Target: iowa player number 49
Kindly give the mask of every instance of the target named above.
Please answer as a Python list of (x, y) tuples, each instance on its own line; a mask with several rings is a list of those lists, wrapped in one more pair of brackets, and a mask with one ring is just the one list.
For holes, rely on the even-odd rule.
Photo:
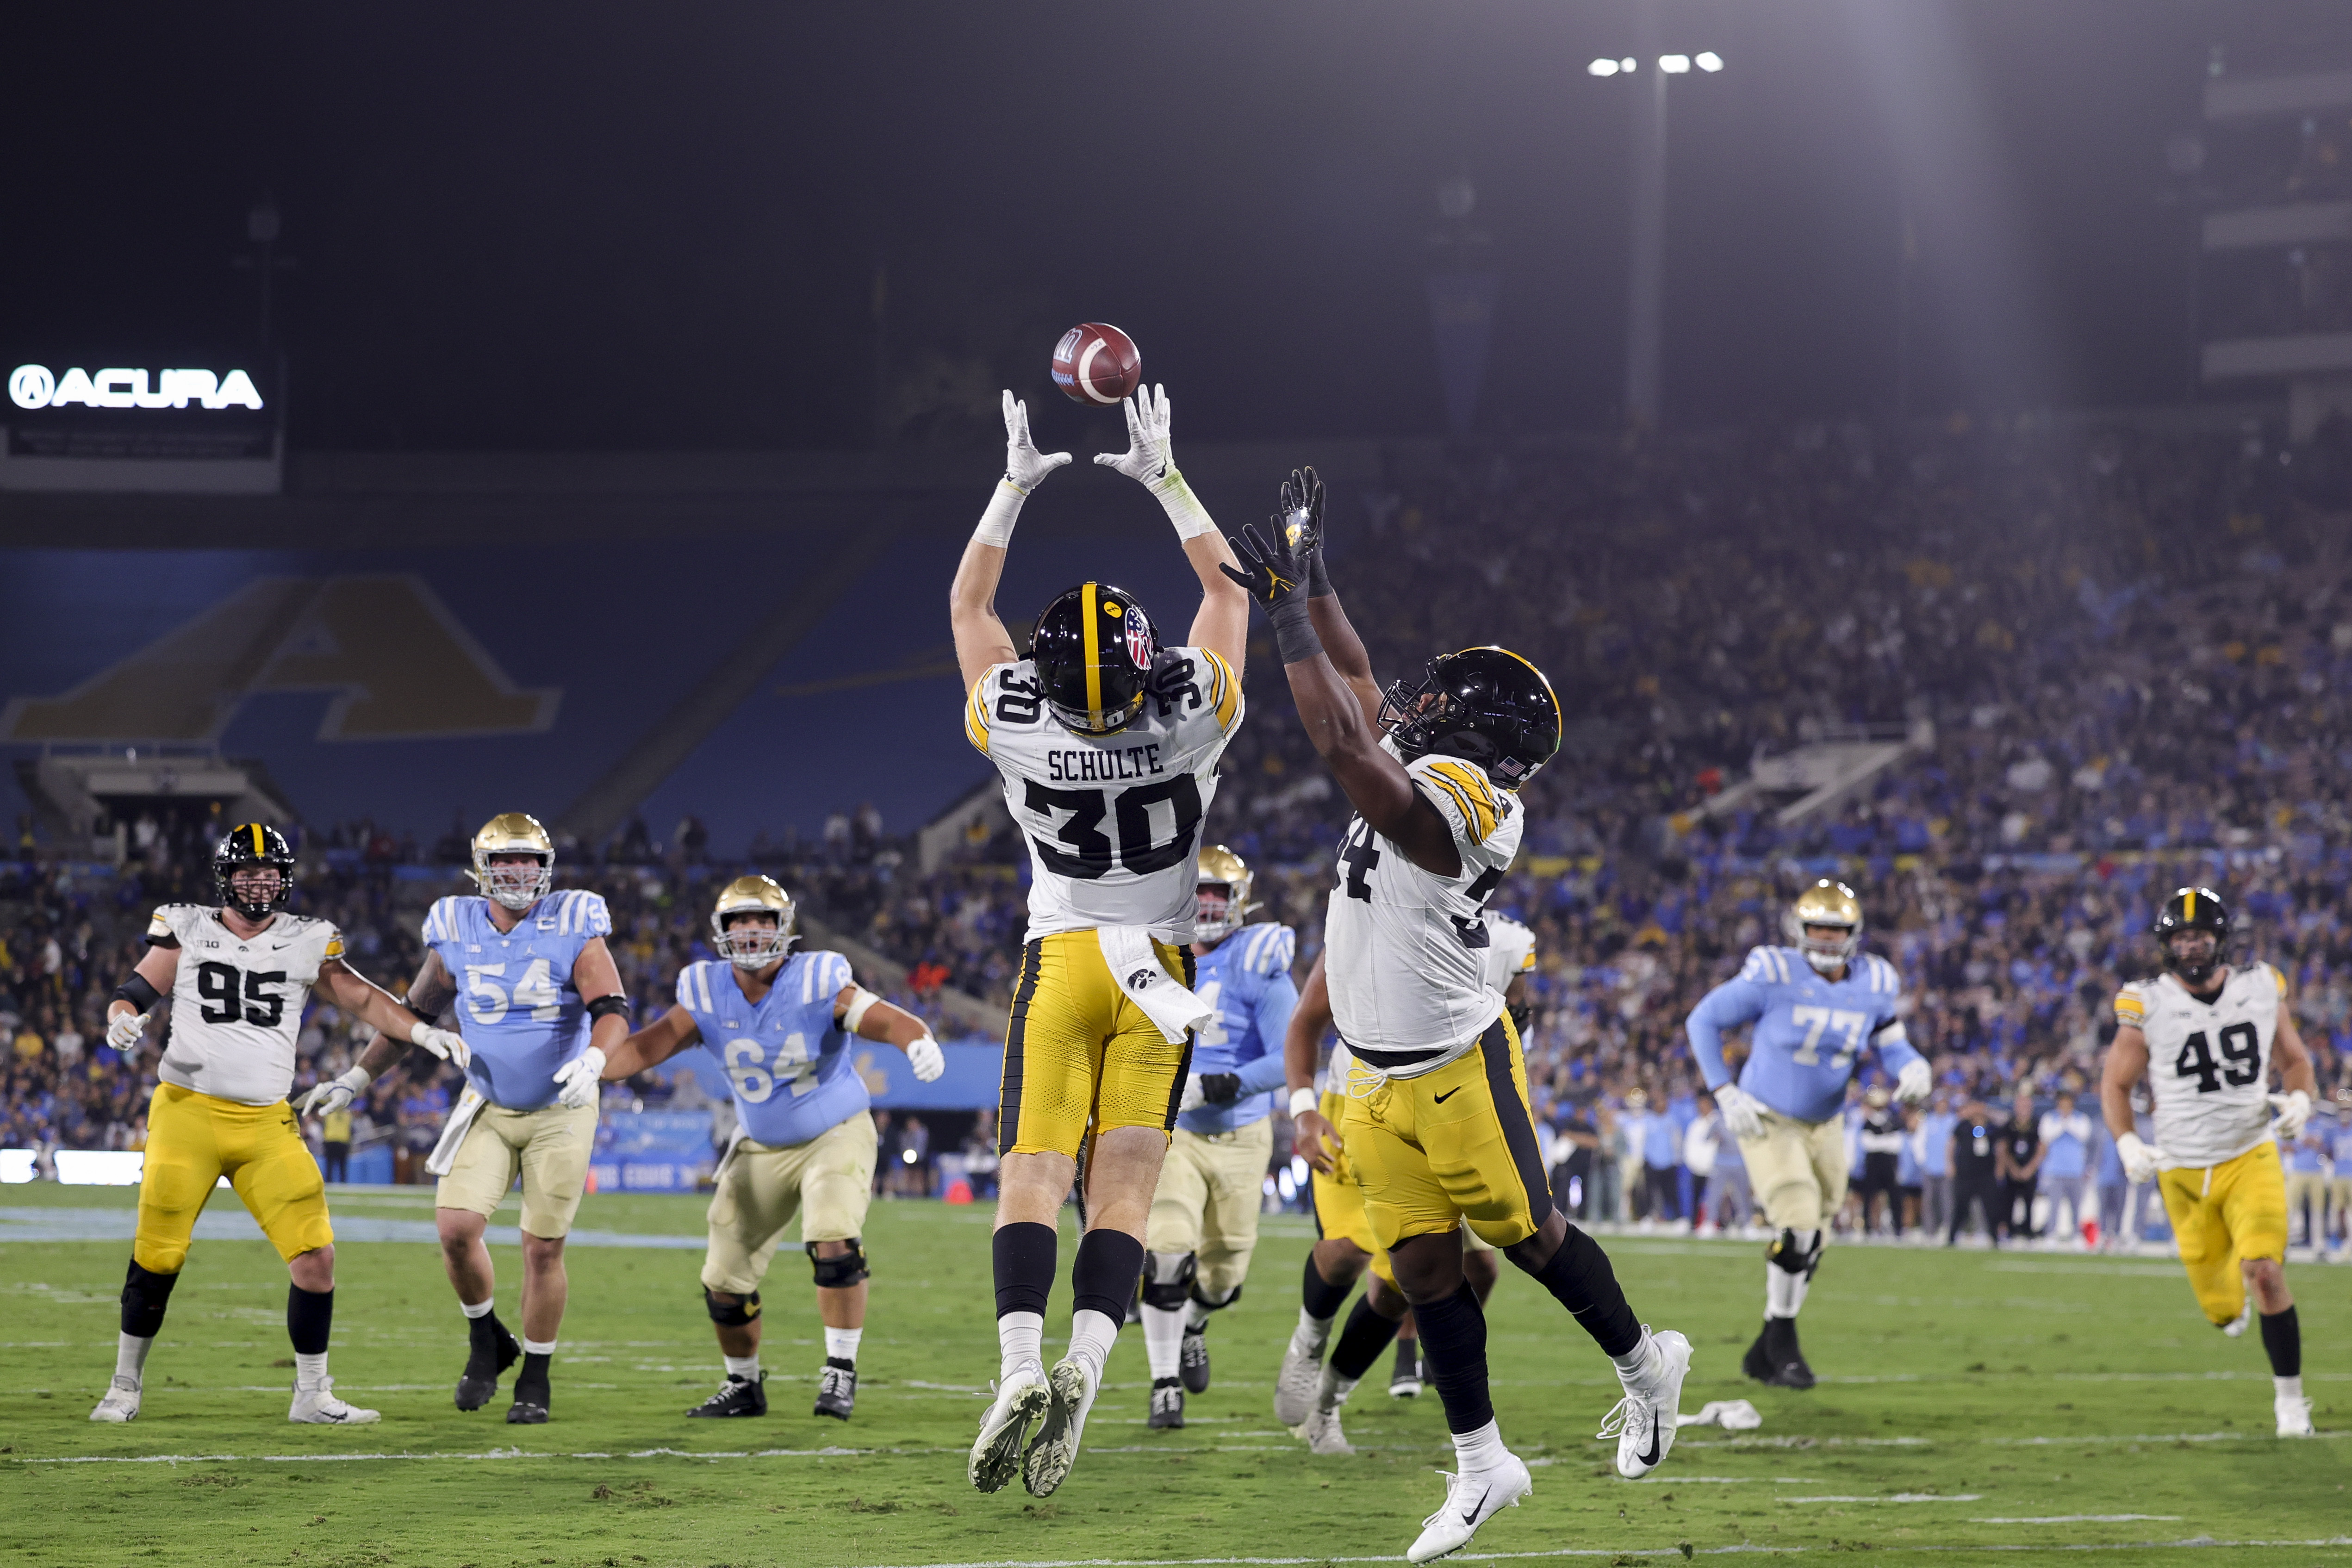
[[(1099, 879), (1119, 866), (1137, 875), (1163, 870), (1181, 863), (1190, 853), (1204, 812), (1197, 783), (1188, 773), (1163, 781), (1117, 791), (1051, 788), (1032, 779), (1024, 781), (1024, 807), (1048, 822), (1062, 811), (1070, 815), (1055, 828), (1053, 838), (1034, 838), (1040, 859), (1053, 871), (1078, 879)], [(1169, 838), (1160, 841), (1154, 817), (1171, 824)], [(1103, 829), (1107, 817), (1117, 831), (1117, 842)], [(1154, 807), (1166, 809), (1173, 816), (1160, 816)]]
[(2220, 1031), (2221, 1058), (2217, 1063), (2206, 1035), (2201, 1030), (2189, 1035), (2175, 1061), (2176, 1075), (2184, 1079), (2195, 1079), (2199, 1094), (2218, 1092), (2223, 1083), (2240, 1089), (2254, 1082), (2261, 1073), (2259, 1037), (2253, 1025), (2241, 1021), (2226, 1026)]

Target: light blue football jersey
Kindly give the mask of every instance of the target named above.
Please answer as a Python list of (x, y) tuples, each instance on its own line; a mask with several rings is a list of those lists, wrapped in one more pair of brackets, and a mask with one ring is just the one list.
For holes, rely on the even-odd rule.
[(1796, 947), (1760, 946), (1752, 949), (1739, 975), (1709, 991), (1686, 1019), (1686, 1034), (1710, 1090), (1730, 1080), (1720, 1041), (1724, 1030), (1752, 1024), (1750, 1049), (1738, 1085), (1770, 1110), (1795, 1120), (1820, 1123), (1838, 1115), (1858, 1061), (1864, 1051), (1875, 1051), (1880, 1067), (1892, 1077), (1919, 1055), (1908, 1043), (1897, 1009), (1903, 987), (1892, 963), (1874, 954), (1856, 955), (1843, 980), (1832, 982), (1814, 970)]
[(457, 987), (457, 1014), (472, 1056), (467, 1079), (490, 1103), (513, 1110), (537, 1110), (553, 1102), (559, 1091), (552, 1075), (587, 1049), (593, 1025), (573, 979), (574, 963), (589, 942), (611, 934), (611, 918), (603, 896), (585, 889), (551, 891), (529, 909), (511, 931), (502, 932), (492, 923), (488, 899), (478, 895), (445, 897), (433, 903), (423, 924), (423, 941), (441, 960)]
[(732, 963), (700, 961), (680, 971), (676, 986), (677, 1001), (692, 1016), (703, 1046), (717, 1057), (730, 1082), (737, 1116), (750, 1138), (771, 1148), (803, 1144), (871, 1106), (867, 1087), (856, 1067), (853, 1037), (841, 1028), (835, 1013), (837, 995), (853, 982), (849, 960), (835, 952), (796, 952), (787, 959), (758, 1005), (746, 1001)]
[(1191, 1070), (1193, 1074), (1236, 1073), (1242, 1078), (1242, 1096), (1227, 1106), (1204, 1105), (1181, 1114), (1178, 1126), (1201, 1136), (1233, 1131), (1272, 1115), (1276, 1094), (1285, 1082), (1282, 1056), (1285, 1034), (1298, 996), (1291, 973), (1297, 934), (1285, 925), (1263, 922), (1244, 926), (1196, 961), (1195, 993), (1217, 1012), (1196, 1034)]

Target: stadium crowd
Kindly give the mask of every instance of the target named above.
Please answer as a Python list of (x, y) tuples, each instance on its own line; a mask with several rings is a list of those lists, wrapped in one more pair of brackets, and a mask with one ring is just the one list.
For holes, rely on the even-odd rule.
[[(1901, 437), (1857, 425), (1640, 444), (1573, 440), (1396, 450), (1384, 479), (1332, 500), (1333, 575), (1384, 677), (1470, 642), (1505, 642), (1548, 669), (1570, 719), (1561, 755), (1528, 789), (1526, 847), (1493, 905), (1538, 932), (1529, 1068), (1575, 1200), (1590, 1216), (1687, 1223), (1706, 1195), (1711, 1221), (1739, 1217), (1738, 1189), (1682, 1037), (1684, 1014), (1757, 942), (1779, 940), (1780, 911), (1816, 875), (1849, 880), (1914, 998), (1909, 1031), (1936, 1064), (1937, 1100), (1897, 1116), (1856, 1083), (1852, 1147), (1878, 1225), (1949, 1229), (1955, 1148), (2034, 1135), (2015, 1163), (2072, 1223), (2114, 1197), (2116, 1167), (2095, 1090), (2116, 987), (2152, 968), (2147, 919), (2176, 885), (2213, 885), (2240, 913), (2237, 952), (2284, 971), (2329, 1105), (2288, 1163), (2314, 1200), (2305, 1236), (2343, 1235), (2352, 1183), (2352, 813), (2325, 782), (2352, 762), (2351, 442), (2277, 449), (2259, 429), (1959, 421)], [(152, 1060), (117, 1060), (98, 1020), (154, 901), (210, 896), (200, 820), (133, 826), (120, 875), (95, 875), (31, 853), (0, 882), (0, 1023), (11, 1046), (0, 1144), (134, 1147)], [(759, 840), (746, 858), (782, 879), (814, 919), (907, 966), (892, 998), (940, 1022), (943, 989), (1003, 1003), (1024, 916), (1024, 858), (1008, 828), (927, 874), (868, 809), (838, 813), (813, 845)], [(1343, 804), (1304, 741), (1268, 646), (1248, 672), (1254, 715), (1230, 749), (1207, 832), (1256, 865), (1266, 915), (1297, 926), (1311, 963)], [(660, 840), (639, 822), (595, 854), (569, 847), (560, 880), (606, 895), (623, 976), (642, 1018), (666, 1007), (676, 970), (702, 949), (705, 880), (729, 873), (692, 818)], [(429, 849), (356, 823), (321, 830), (303, 845), (302, 906), (343, 926), (362, 972), (394, 984), (415, 973), (423, 905), (457, 883), (465, 824)], [(1772, 797), (1726, 795), (1758, 757), (1864, 732), (1907, 749), (1840, 802), (1785, 824)], [(450, 1089), (423, 1058), (378, 1082), (358, 1121), (408, 1150), (429, 1148)], [(301, 1036), (306, 1071), (339, 1071), (354, 1043), (331, 1008), (317, 1008)]]

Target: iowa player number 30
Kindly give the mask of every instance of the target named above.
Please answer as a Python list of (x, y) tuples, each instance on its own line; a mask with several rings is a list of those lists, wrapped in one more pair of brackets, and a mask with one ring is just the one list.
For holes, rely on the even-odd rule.
[[(1165, 870), (1190, 857), (1204, 810), (1196, 779), (1187, 773), (1167, 779), (1118, 791), (1051, 788), (1033, 779), (1024, 780), (1025, 809), (1050, 821), (1060, 811), (1070, 815), (1056, 826), (1052, 841), (1039, 837), (1034, 841), (1041, 860), (1053, 871), (1078, 879), (1099, 879), (1119, 866), (1137, 875)], [(1102, 826), (1108, 817), (1117, 831), (1117, 844)], [(1171, 822), (1170, 837), (1160, 841), (1159, 824)]]

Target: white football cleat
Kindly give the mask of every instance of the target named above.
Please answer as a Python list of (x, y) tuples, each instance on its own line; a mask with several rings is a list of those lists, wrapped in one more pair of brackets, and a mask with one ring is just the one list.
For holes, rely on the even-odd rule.
[(1308, 1355), (1295, 1335), (1286, 1349), (1277, 1374), (1273, 1408), (1279, 1425), (1293, 1430), (1302, 1426), (1313, 1414), (1322, 1371), (1318, 1355)]
[(2239, 1316), (2226, 1324), (2219, 1325), (2226, 1336), (2235, 1338), (2242, 1336), (2252, 1322), (2255, 1308), (2252, 1297), (2249, 1294)]
[(2275, 1398), (2276, 1436), (2281, 1438), (2311, 1436), (2315, 1434), (2310, 1413), (2312, 1402), (2307, 1396), (2280, 1395)]
[(142, 1389), (137, 1382), (117, 1375), (112, 1379), (110, 1388), (89, 1417), (92, 1421), (121, 1424), (136, 1418), (141, 1407)]
[(1097, 1395), (1098, 1386), (1081, 1363), (1066, 1355), (1053, 1370), (1048, 1380), (1051, 1398), (1044, 1418), (1021, 1458), (1024, 1486), (1033, 1496), (1048, 1497), (1064, 1482), (1075, 1462), (1086, 1420)]
[(1516, 1456), (1506, 1454), (1506, 1464), (1488, 1469), (1450, 1476), (1446, 1501), (1424, 1521), (1424, 1528), (1406, 1554), (1408, 1563), (1423, 1563), (1452, 1553), (1468, 1543), (1481, 1525), (1506, 1506), (1515, 1507), (1532, 1491), (1528, 1468)]
[(1679, 1395), (1692, 1359), (1692, 1348), (1685, 1335), (1672, 1330), (1652, 1335), (1656, 1352), (1651, 1370), (1639, 1377), (1620, 1376), (1625, 1397), (1612, 1410), (1596, 1436), (1618, 1438), (1616, 1469), (1623, 1479), (1637, 1479), (1654, 1470), (1669, 1454), (1677, 1432)]
[(328, 1376), (315, 1388), (296, 1387), (289, 1415), (289, 1421), (305, 1424), (353, 1425), (373, 1424), (381, 1420), (380, 1412), (351, 1405), (332, 1394), (333, 1379)]
[(1006, 1485), (1020, 1468), (1022, 1452), (1030, 1423), (1045, 1413), (1052, 1396), (1042, 1365), (1034, 1363), (1024, 1365), (995, 1384), (995, 1398), (985, 1415), (969, 1458), (968, 1474), (976, 1489), (993, 1493)]
[(1336, 1407), (1328, 1410), (1317, 1409), (1312, 1412), (1297, 1432), (1307, 1443), (1310, 1453), (1319, 1456), (1349, 1456), (1356, 1452), (1342, 1433), (1339, 1410)]

